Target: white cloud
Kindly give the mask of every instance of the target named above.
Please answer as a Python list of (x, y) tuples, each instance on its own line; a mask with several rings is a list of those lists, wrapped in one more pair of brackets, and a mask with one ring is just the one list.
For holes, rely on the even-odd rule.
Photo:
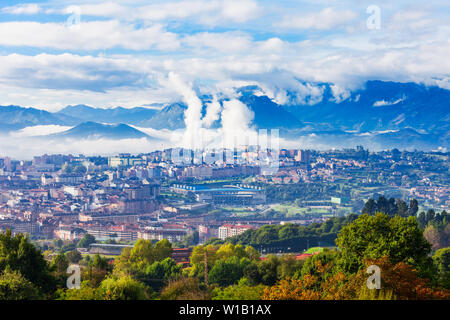
[[(106, 17), (129, 21), (142, 21), (147, 23), (151, 23), (172, 20), (178, 20), (193, 19), (193, 23), (210, 25), (225, 24), (232, 22), (239, 23), (243, 23), (256, 18), (262, 12), (257, 2), (253, 0), (185, 0), (181, 1), (168, 1), (160, 3), (148, 4), (139, 3), (136, 5), (123, 5), (111, 2), (106, 2), (94, 4), (81, 4), (77, 6), (82, 14), (87, 16)], [(64, 13), (65, 9), (58, 11)], [(50, 9), (49, 13), (54, 12)]]
[(250, 36), (246, 34), (234, 32), (212, 33), (205, 32), (203, 33), (197, 33), (193, 35), (187, 36), (183, 39), (183, 43), (190, 47), (200, 50), (207, 48), (213, 49), (219, 52), (239, 52), (248, 51), (252, 46), (252, 40)]
[(239, 22), (245, 22), (256, 17), (260, 12), (260, 10), (256, 1), (250, 0), (225, 0), (223, 2), (222, 13), (224, 18), (232, 21)]
[(41, 12), (41, 7), (37, 4), (29, 3), (31, 4), (20, 4), (15, 6), (5, 7), (1, 9), (1, 12), (4, 12), (10, 14), (22, 15), (20, 14), (28, 15), (32, 15)]
[(394, 101), (384, 101), (386, 100), (377, 101), (372, 105), (375, 107), (386, 106), (395, 105), (404, 101), (405, 99), (406, 101), (406, 97), (405, 97), (398, 99)]
[(24, 128), (20, 130), (13, 132), (10, 133), (11, 137), (17, 138), (30, 137), (39, 136), (43, 136), (57, 133), (65, 131), (70, 129), (73, 128), (69, 126), (51, 125), (39, 125), (37, 126), (33, 126)]
[(321, 11), (316, 13), (310, 13), (302, 15), (296, 14), (285, 15), (279, 22), (275, 23), (276, 28), (277, 27), (292, 29), (306, 29), (329, 30), (335, 28), (340, 27), (348, 23), (356, 18), (356, 13), (350, 10), (341, 10), (341, 11), (331, 8), (326, 8)]
[(161, 25), (155, 25), (139, 29), (135, 29), (133, 25), (123, 24), (115, 20), (97, 21), (81, 22), (78, 28), (71, 28), (62, 23), (17, 22), (6, 22), (0, 23), (0, 45), (7, 46), (21, 46), (43, 48), (50, 48), (64, 50), (101, 50), (115, 48), (119, 47), (134, 50), (146, 50), (154, 48), (161, 50), (175, 50), (180, 46), (176, 34), (165, 31)]

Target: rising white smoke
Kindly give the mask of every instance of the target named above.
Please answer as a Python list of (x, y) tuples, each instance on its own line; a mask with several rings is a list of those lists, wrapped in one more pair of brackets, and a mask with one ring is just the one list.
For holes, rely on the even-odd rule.
[(212, 102), (207, 104), (206, 114), (202, 121), (205, 128), (210, 128), (212, 124), (220, 118), (220, 114), (222, 107), (216, 96), (215, 95)]
[(174, 72), (170, 72), (168, 78), (169, 76), (169, 82), (173, 85), (175, 90), (182, 95), (184, 101), (188, 107), (184, 113), (184, 119), (186, 128), (183, 141), (183, 146), (200, 147), (198, 142), (200, 141), (202, 125), (202, 103), (192, 88), (192, 85), (187, 84), (181, 79), (179, 75), (175, 74)]
[[(169, 81), (175, 90), (183, 96), (183, 100), (187, 105), (187, 109), (184, 114), (184, 118), (186, 129), (181, 143), (183, 147), (195, 149), (228, 147), (227, 148), (242, 146), (247, 141), (253, 141), (256, 134), (250, 127), (254, 114), (247, 106), (237, 99), (233, 99), (223, 102), (223, 108), (215, 95), (213, 101), (206, 105), (206, 114), (202, 119), (202, 102), (197, 95), (190, 84), (182, 80), (176, 73), (169, 72)], [(222, 127), (215, 130), (210, 128), (213, 123), (221, 118)]]
[(250, 127), (251, 123), (254, 118), (254, 113), (243, 103), (236, 99), (223, 102), (222, 121), (222, 126), (221, 130), (224, 147), (230, 148), (231, 147), (238, 147), (251, 144), (253, 141), (256, 145), (256, 132)]

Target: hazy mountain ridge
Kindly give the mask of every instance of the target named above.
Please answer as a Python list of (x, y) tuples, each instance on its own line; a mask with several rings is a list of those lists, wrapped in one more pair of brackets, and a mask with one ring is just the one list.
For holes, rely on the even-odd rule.
[(122, 139), (151, 138), (150, 136), (126, 124), (102, 124), (94, 122), (84, 122), (68, 130), (58, 133), (50, 135), (53, 137), (60, 138), (95, 139)]
[[(340, 101), (334, 96), (331, 84), (316, 84), (323, 88), (322, 100), (315, 104), (298, 104), (280, 105), (261, 93), (261, 89), (255, 86), (238, 88), (239, 98), (254, 114), (252, 126), (262, 129), (280, 129), (281, 136), (290, 139), (306, 137), (320, 143), (337, 144), (342, 142), (354, 144), (360, 141), (362, 145), (402, 146), (424, 148), (449, 147), (450, 115), (450, 91), (436, 87), (427, 87), (421, 84), (374, 81), (368, 81), (362, 89), (350, 92)], [(116, 139), (120, 137), (120, 133), (112, 135), (111, 126), (101, 127), (85, 124), (93, 121), (98, 123), (133, 125), (144, 128), (176, 130), (185, 128), (184, 115), (188, 105), (180, 102), (162, 106), (158, 109), (145, 107), (100, 109), (83, 105), (69, 106), (55, 113), (33, 108), (24, 108), (17, 106), (0, 107), (0, 131), (7, 132), (38, 125), (50, 125), (77, 126), (67, 135), (74, 136), (94, 136), (98, 134)], [(143, 137), (145, 133), (128, 126), (127, 130), (115, 130), (127, 136)], [(206, 111), (206, 104), (210, 102), (212, 97), (206, 95), (200, 97), (203, 104), (202, 116)], [(287, 92), (293, 101), (301, 101), (306, 99), (298, 99), (293, 92)], [(214, 124), (213, 128), (220, 127), (221, 115)], [(86, 131), (81, 135), (81, 128)], [(56, 136), (63, 137), (61, 133)]]

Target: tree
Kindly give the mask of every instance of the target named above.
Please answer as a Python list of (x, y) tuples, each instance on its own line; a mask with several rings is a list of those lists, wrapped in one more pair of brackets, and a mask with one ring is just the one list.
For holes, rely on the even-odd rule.
[(235, 284), (243, 277), (244, 271), (245, 266), (251, 262), (248, 258), (242, 258), (240, 261), (237, 256), (233, 256), (226, 259), (221, 259), (216, 262), (213, 267), (209, 273), (209, 278), (211, 282), (223, 287)]
[(252, 262), (244, 267), (243, 273), (249, 284), (253, 286), (260, 284), (262, 280), (261, 281), (262, 277), (260, 273), (259, 274), (258, 264), (256, 261), (252, 261)]
[(89, 281), (86, 280), (81, 283), (81, 289), (68, 289), (66, 290), (62, 289), (58, 290), (56, 294), (57, 296), (57, 300), (103, 300), (103, 296), (99, 289), (91, 286)]
[(107, 259), (97, 254), (93, 258), (88, 260), (88, 267), (85, 276), (88, 280), (91, 286), (96, 287), (104, 280), (111, 268), (110, 267)]
[(50, 293), (55, 287), (55, 280), (51, 274), (50, 267), (39, 250), (31, 243), (26, 235), (20, 234), (12, 235), (11, 230), (8, 229), (5, 233), (0, 233), (0, 273), (4, 272), (7, 268), (12, 271), (20, 272), (20, 274), (34, 285), (45, 293)]
[(371, 198), (366, 202), (362, 211), (363, 214), (374, 215), (377, 209), (377, 206), (375, 200)]
[(438, 271), (438, 283), (443, 287), (447, 289), (450, 289), (450, 248), (443, 248), (436, 251), (433, 257), (433, 261)]
[(318, 291), (314, 290), (314, 286), (317, 280), (314, 276), (308, 276), (301, 280), (295, 279), (284, 279), (277, 283), (277, 284), (270, 287), (266, 287), (263, 292), (262, 297), (263, 300), (319, 300), (321, 295)]
[(435, 250), (439, 248), (440, 248), (440, 243), (441, 239), (439, 231), (432, 225), (428, 225), (425, 229), (423, 233), (424, 236), (427, 241), (432, 245), (432, 249)]
[(176, 280), (170, 281), (168, 285), (163, 289), (160, 296), (161, 300), (210, 300), (211, 294), (207, 287), (201, 284), (197, 278), (183, 278)]
[(171, 242), (166, 239), (162, 239), (155, 244), (154, 251), (155, 261), (161, 261), (172, 256), (173, 250)]
[(278, 277), (278, 267), (280, 264), (279, 260), (276, 256), (272, 255), (269, 255), (266, 260), (261, 261), (258, 265), (258, 271), (261, 276), (261, 283), (267, 285), (272, 285), (277, 281)]
[(436, 215), (435, 211), (432, 209), (428, 209), (425, 215), (425, 216), (427, 223), (433, 220), (434, 220), (434, 219)]
[[(363, 263), (364, 267), (355, 274), (345, 274), (341, 272), (337, 272), (327, 278), (323, 274), (331, 271), (319, 260), (316, 261), (318, 275), (306, 274), (299, 279), (285, 279), (278, 282), (274, 286), (265, 288), (261, 299), (268, 300), (358, 300), (362, 299), (377, 300), (399, 299), (404, 300), (417, 299), (421, 300), (426, 299), (450, 299), (450, 291), (439, 288), (432, 288), (427, 280), (419, 278), (416, 270), (411, 266), (403, 262), (392, 263), (390, 257), (383, 257), (375, 260), (365, 259)], [(366, 272), (368, 265), (378, 265), (381, 271), (381, 289), (377, 290), (367, 290), (367, 280), (368, 276)]]
[(62, 246), (61, 249), (62, 252), (68, 252), (76, 249), (76, 244), (72, 243), (68, 243), (70, 244), (64, 245)]
[(411, 201), (410, 199), (409, 210), (409, 215), (415, 217), (417, 215), (418, 209), (418, 201), (416, 199), (412, 199)]
[(73, 263), (77, 264), (81, 259), (82, 261), (82, 256), (80, 252), (76, 249), (71, 251), (67, 253), (66, 254), (66, 255), (70, 262)]
[(279, 239), (288, 239), (296, 237), (298, 235), (297, 230), (297, 228), (292, 224), (286, 224), (279, 230), (279, 234), (278, 235)]
[(417, 270), (413, 267), (404, 262), (393, 263), (391, 258), (386, 256), (378, 259), (365, 259), (363, 268), (355, 275), (349, 278), (345, 285), (340, 290), (342, 295), (349, 299), (359, 299), (363, 293), (362, 290), (366, 287), (367, 275), (366, 271), (368, 266), (375, 265), (379, 267), (381, 272), (381, 287), (385, 294), (391, 293), (392, 298), (403, 300), (450, 299), (450, 291), (440, 288), (433, 288), (427, 279), (420, 278)]
[(146, 288), (144, 284), (136, 280), (129, 276), (119, 277), (121, 278), (110, 277), (102, 281), (99, 290), (105, 300), (146, 300), (150, 298), (151, 294), (148, 288)]
[(298, 260), (294, 255), (288, 254), (290, 255), (284, 255), (279, 259), (279, 263), (280, 263), (277, 269), (278, 278), (283, 279), (292, 277), (298, 272), (301, 270), (304, 263), (304, 260)]
[(142, 281), (147, 284), (151, 286), (155, 290), (160, 290), (169, 280), (177, 278), (181, 276), (182, 265), (177, 265), (175, 261), (171, 258), (167, 258), (162, 261), (156, 261), (146, 269), (144, 278), (142, 276)]
[(37, 287), (27, 279), (21, 275), (19, 271), (11, 271), (10, 269), (6, 269), (0, 276), (0, 300), (38, 300), (42, 299), (42, 295), (39, 291)]
[(157, 242), (154, 247), (150, 240), (139, 239), (135, 244), (133, 248), (124, 248), (122, 251), (120, 256), (115, 260), (114, 267), (114, 274), (119, 275), (127, 274), (132, 276), (137, 275), (143, 275), (149, 266), (150, 266), (156, 261), (161, 261), (171, 256), (173, 250), (170, 242), (166, 239)]
[(297, 278), (301, 278), (309, 274), (319, 278), (322, 277), (324, 281), (330, 276), (331, 276), (334, 271), (339, 255), (338, 251), (334, 250), (324, 250), (324, 251), (310, 257), (305, 260), (301, 269), (300, 273), (300, 277), (297, 274)]
[(363, 266), (362, 262), (364, 258), (378, 259), (385, 256), (389, 256), (393, 263), (404, 262), (408, 263), (424, 271), (429, 263), (428, 255), (431, 250), (431, 246), (424, 237), (414, 217), (403, 218), (399, 216), (392, 218), (385, 214), (377, 213), (374, 217), (364, 214), (350, 224), (344, 227), (339, 234), (336, 242), (341, 252), (339, 263), (343, 271), (355, 273)]
[(89, 245), (96, 242), (96, 241), (95, 237), (89, 234), (90, 233), (85, 233), (83, 237), (80, 240), (77, 245), (80, 248), (89, 248)]
[(65, 274), (67, 270), (69, 265), (69, 261), (65, 254), (61, 252), (60, 252), (53, 258), (52, 262), (52, 266), (55, 271), (56, 272), (60, 274)]
[(399, 199), (398, 198), (396, 203), (397, 209), (397, 214), (401, 216), (402, 217), (406, 217), (410, 216), (410, 214), (408, 206), (403, 200)]
[(225, 288), (215, 288), (212, 293), (212, 300), (260, 300), (265, 287), (264, 285), (251, 286), (246, 278), (242, 278), (237, 285), (229, 286)]
[(204, 277), (205, 275), (204, 270), (205, 272), (205, 255), (206, 257), (208, 270), (211, 270), (215, 263), (218, 259), (217, 252), (217, 247), (212, 245), (202, 246), (195, 246), (192, 252), (190, 258), (190, 262), (191, 266), (188, 270), (190, 276)]

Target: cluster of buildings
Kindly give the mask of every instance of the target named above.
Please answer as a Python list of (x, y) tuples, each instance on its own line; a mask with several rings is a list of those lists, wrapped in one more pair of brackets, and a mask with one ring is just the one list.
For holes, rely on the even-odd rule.
[[(266, 221), (260, 220), (251, 223), (244, 219), (221, 219), (221, 209), (225, 206), (267, 209), (267, 196), (263, 186), (272, 184), (283, 185), (315, 184), (319, 186), (336, 186), (333, 190), (340, 194), (323, 195), (323, 199), (332, 199), (330, 206), (337, 205), (346, 205), (357, 199), (366, 199), (374, 193), (384, 190), (396, 191), (399, 196), (415, 198), (422, 204), (438, 209), (448, 209), (450, 196), (448, 168), (448, 154), (416, 152), (383, 152), (371, 153), (360, 147), (356, 149), (335, 151), (281, 150), (277, 153), (278, 169), (271, 175), (264, 175), (261, 167), (253, 160), (261, 155), (262, 150), (245, 150), (239, 153), (231, 153), (230, 162), (221, 160), (209, 164), (204, 156), (175, 162), (173, 149), (138, 155), (122, 154), (112, 157), (88, 157), (81, 155), (44, 155), (29, 161), (0, 157), (0, 231), (9, 228), (16, 233), (28, 233), (37, 238), (46, 239), (57, 238), (68, 241), (75, 241), (88, 232), (100, 240), (114, 239), (119, 241), (130, 242), (140, 239), (156, 240), (167, 239), (173, 242), (179, 242), (198, 233), (201, 242), (214, 236), (223, 239), (257, 227)], [(229, 181), (220, 185), (206, 182), (216, 180)], [(238, 157), (249, 162), (235, 161)], [(169, 197), (164, 193), (169, 193), (176, 197)], [(209, 211), (216, 212), (210, 216)]]

